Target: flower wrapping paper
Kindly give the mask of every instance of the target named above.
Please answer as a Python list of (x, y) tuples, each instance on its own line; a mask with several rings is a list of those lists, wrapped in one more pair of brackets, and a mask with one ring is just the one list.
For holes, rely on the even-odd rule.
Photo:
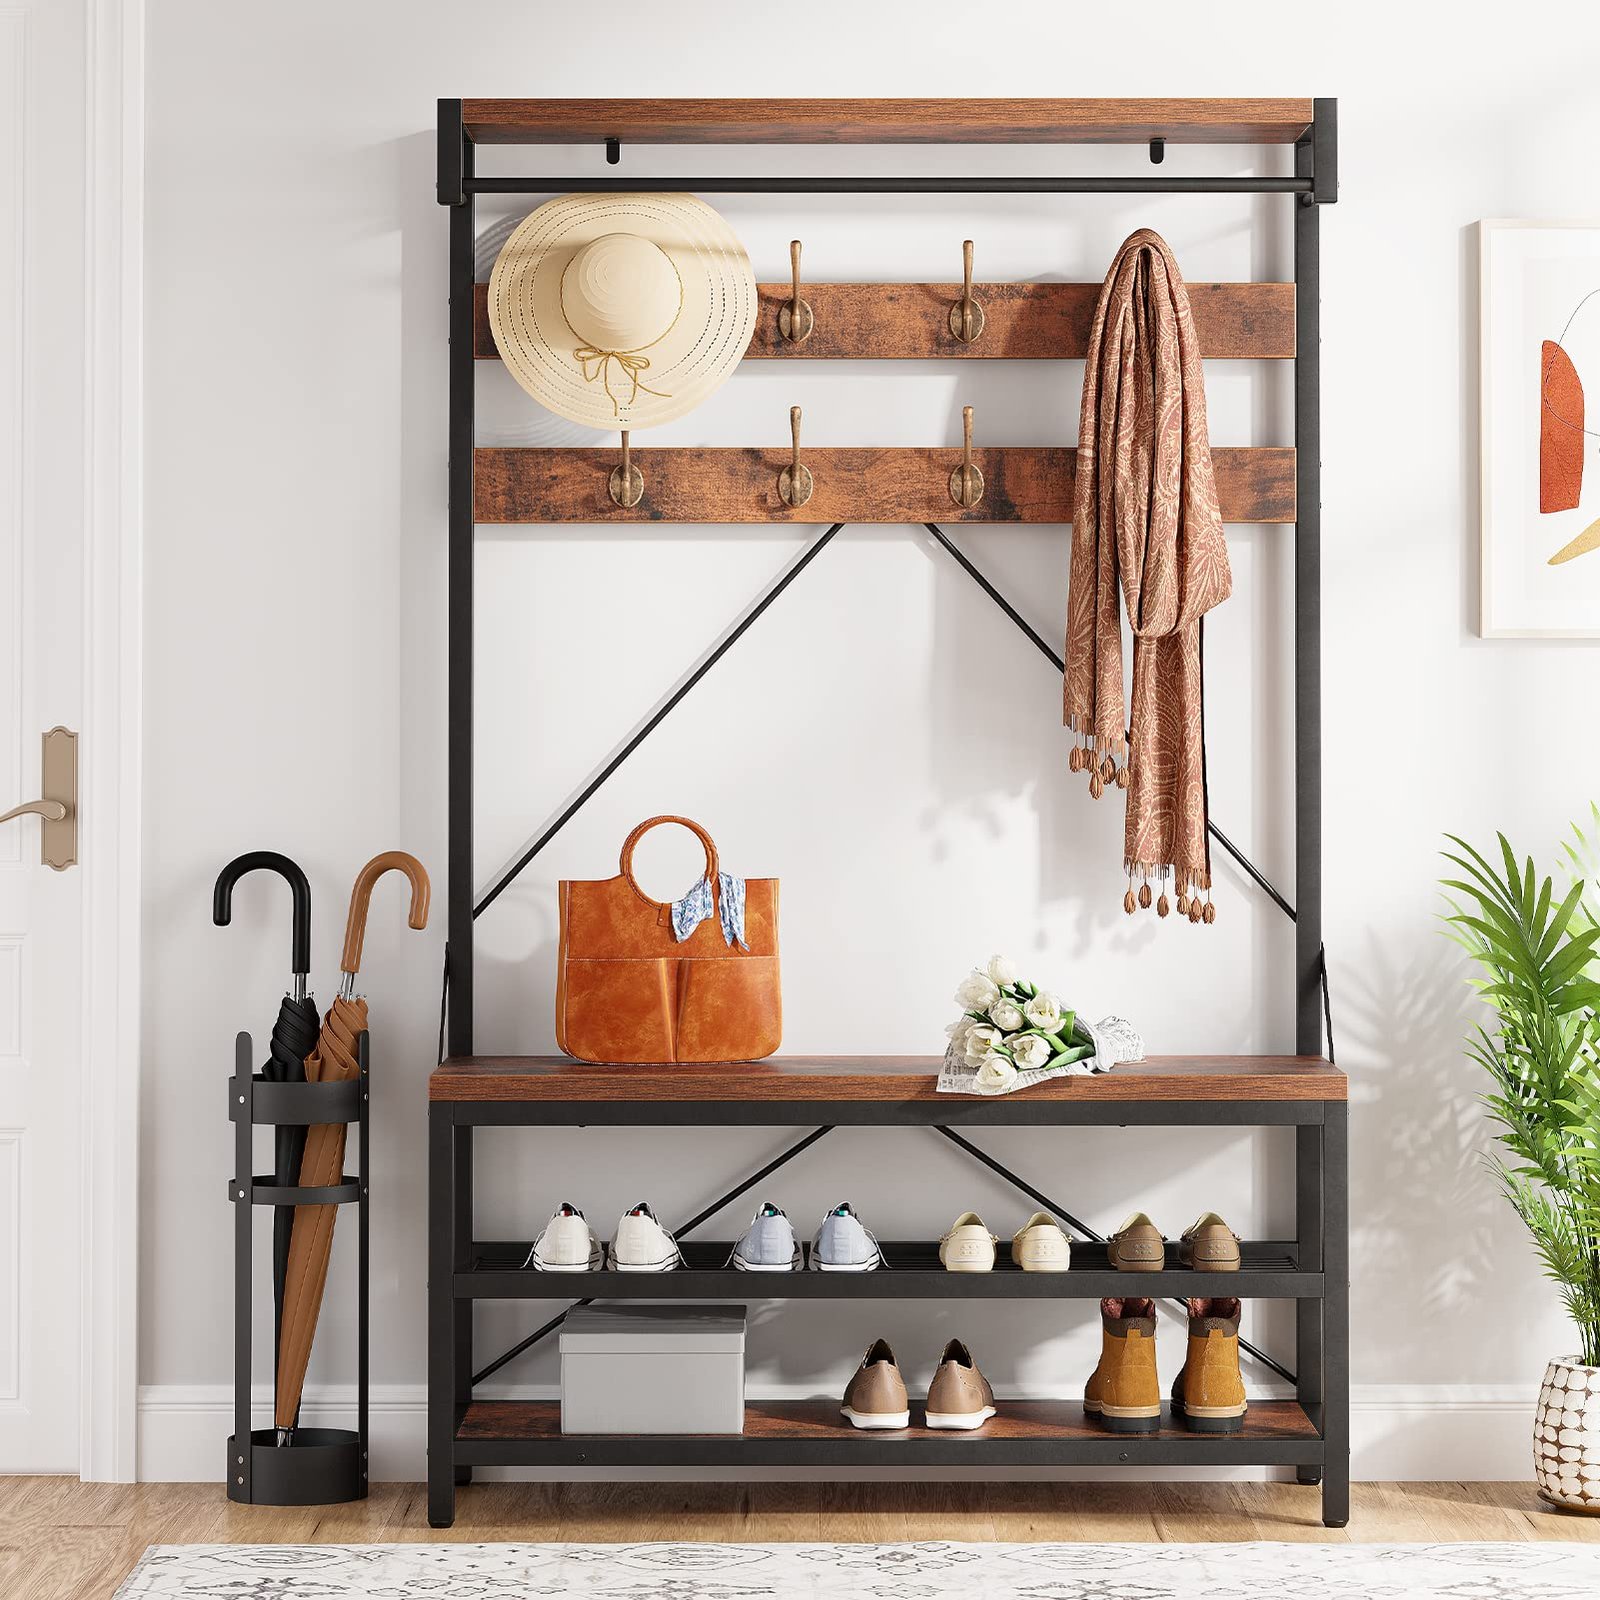
[(1020, 1068), (1008, 1084), (991, 1087), (978, 1085), (978, 1070), (953, 1043), (947, 1049), (937, 1083), (937, 1092), (973, 1095), (1010, 1094), (1063, 1075), (1088, 1075), (1105, 1071), (1117, 1064), (1142, 1060), (1144, 1056), (1143, 1037), (1124, 1019), (1110, 1015), (1097, 1023), (1080, 1023), (1091, 1035), (1095, 1053), (1083, 1061), (1036, 1069)]

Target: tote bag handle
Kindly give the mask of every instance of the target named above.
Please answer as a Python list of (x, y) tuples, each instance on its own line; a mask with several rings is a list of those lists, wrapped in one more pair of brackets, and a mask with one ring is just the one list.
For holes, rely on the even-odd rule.
[(639, 824), (628, 836), (623, 845), (620, 858), (621, 874), (641, 900), (652, 906), (661, 905), (645, 893), (635, 877), (633, 870), (633, 856), (636, 845), (646, 832), (662, 824), (677, 824), (693, 832), (700, 841), (704, 849), (706, 861), (706, 877), (711, 885), (714, 902), (719, 894), (719, 866), (716, 848), (711, 837), (703, 827), (686, 817), (671, 815), (659, 815)]

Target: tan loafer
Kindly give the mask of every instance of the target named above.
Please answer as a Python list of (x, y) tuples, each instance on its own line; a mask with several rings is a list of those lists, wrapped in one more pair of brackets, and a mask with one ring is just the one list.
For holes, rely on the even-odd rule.
[(969, 1351), (962, 1341), (953, 1338), (947, 1343), (929, 1388), (925, 1417), (929, 1429), (975, 1430), (996, 1413), (992, 1389), (973, 1360)]
[(1011, 1256), (1014, 1263), (1025, 1272), (1066, 1272), (1070, 1266), (1070, 1241), (1062, 1228), (1048, 1212), (1037, 1211), (1027, 1220), (1012, 1238)]
[(997, 1239), (987, 1228), (976, 1213), (969, 1211), (960, 1215), (940, 1241), (939, 1252), (941, 1263), (949, 1272), (989, 1272), (995, 1264)]
[(890, 1346), (880, 1337), (869, 1347), (860, 1366), (848, 1385), (843, 1398), (841, 1414), (857, 1429), (902, 1429), (909, 1425), (909, 1404), (907, 1391)]
[(1131, 1272), (1155, 1272), (1163, 1269), (1165, 1262), (1165, 1240), (1146, 1213), (1136, 1211), (1109, 1238), (1107, 1245), (1109, 1263), (1114, 1269)]
[(1179, 1262), (1181, 1266), (1199, 1271), (1231, 1272), (1239, 1270), (1241, 1259), (1240, 1239), (1216, 1212), (1207, 1212), (1197, 1219), (1184, 1233), (1179, 1243)]

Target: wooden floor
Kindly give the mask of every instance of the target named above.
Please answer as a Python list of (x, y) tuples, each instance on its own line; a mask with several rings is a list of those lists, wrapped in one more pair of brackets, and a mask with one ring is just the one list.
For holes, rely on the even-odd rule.
[(611, 1542), (644, 1540), (889, 1542), (909, 1540), (1228, 1541), (1257, 1540), (1404, 1542), (1565, 1539), (1600, 1542), (1600, 1519), (1561, 1514), (1543, 1505), (1523, 1483), (1356, 1484), (1350, 1527), (1332, 1532), (1319, 1524), (1317, 1491), (1279, 1483), (1052, 1484), (1048, 1483), (835, 1484), (817, 1483), (558, 1485), (485, 1483), (461, 1491), (457, 1524), (445, 1533), (428, 1529), (424, 1489), (418, 1485), (379, 1485), (364, 1504), (301, 1510), (234, 1507), (214, 1485), (85, 1485), (65, 1478), (0, 1478), (0, 1595), (7, 1600), (108, 1600), (148, 1544), (227, 1542), (370, 1542), (430, 1540)]

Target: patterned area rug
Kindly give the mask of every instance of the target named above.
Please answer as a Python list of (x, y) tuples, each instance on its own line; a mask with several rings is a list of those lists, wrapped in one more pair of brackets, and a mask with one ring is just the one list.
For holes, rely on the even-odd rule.
[(1519, 1543), (1381, 1545), (1231, 1544), (1020, 1544), (927, 1542), (878, 1545), (803, 1544), (737, 1545), (651, 1543), (626, 1545), (436, 1544), (349, 1546), (152, 1546), (118, 1593), (118, 1600), (171, 1600), (206, 1597), (246, 1600), (525, 1600), (543, 1596), (627, 1600), (928, 1600), (1249, 1600), (1590, 1600), (1600, 1595), (1600, 1545)]

